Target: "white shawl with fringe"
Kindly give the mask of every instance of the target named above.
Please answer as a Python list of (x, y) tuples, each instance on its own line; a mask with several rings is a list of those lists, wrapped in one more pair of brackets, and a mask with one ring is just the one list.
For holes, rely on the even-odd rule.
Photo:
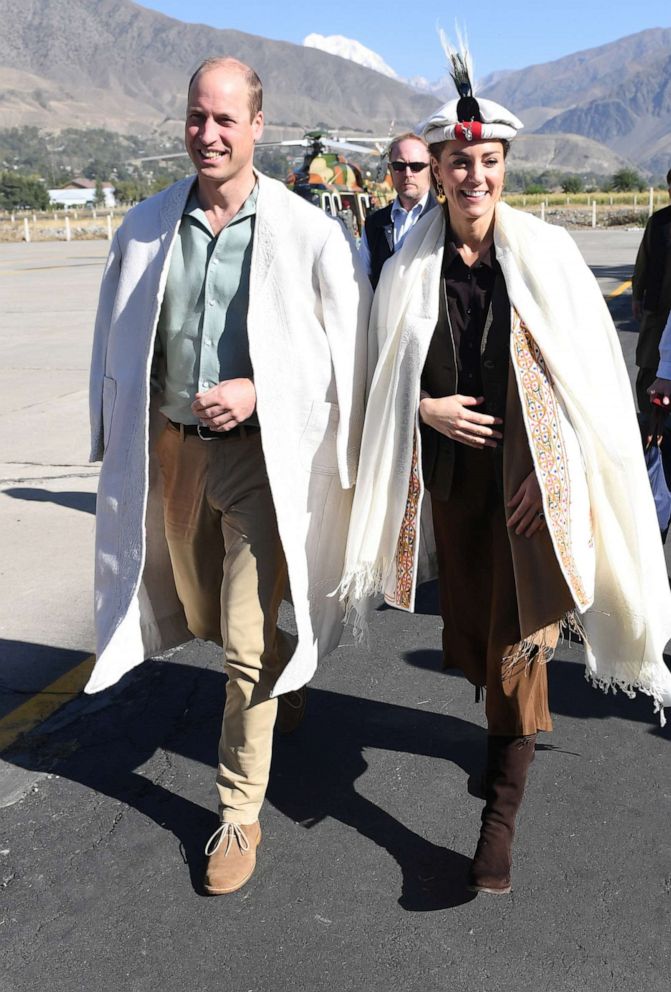
[[(617, 335), (601, 292), (572, 238), (563, 230), (500, 203), (496, 209), (495, 245), (512, 307), (511, 354), (532, 454), (542, 490), (547, 523), (561, 567), (579, 611), (586, 636), (586, 677), (605, 690), (619, 688), (631, 695), (638, 690), (653, 696), (656, 710), (671, 704), (671, 674), (663, 662), (663, 651), (671, 635), (671, 596), (652, 497), (645, 467), (630, 386)], [(418, 412), (421, 371), (438, 316), (439, 285), (445, 230), (443, 211), (436, 208), (419, 221), (397, 253), (385, 264), (374, 302), (370, 326), (371, 369), (379, 355), (370, 386), (355, 498), (340, 591), (351, 611), (363, 617), (367, 598), (382, 591), (390, 604), (413, 610), (420, 539), (422, 488)]]

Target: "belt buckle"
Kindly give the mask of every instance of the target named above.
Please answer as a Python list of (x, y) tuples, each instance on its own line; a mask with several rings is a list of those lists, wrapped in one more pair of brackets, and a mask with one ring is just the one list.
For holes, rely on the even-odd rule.
[[(216, 437), (213, 437), (210, 428), (204, 426), (198, 423), (197, 428), (197, 434), (200, 439), (204, 441), (213, 441), (217, 439)], [(200, 430), (207, 430), (209, 434), (205, 435)]]

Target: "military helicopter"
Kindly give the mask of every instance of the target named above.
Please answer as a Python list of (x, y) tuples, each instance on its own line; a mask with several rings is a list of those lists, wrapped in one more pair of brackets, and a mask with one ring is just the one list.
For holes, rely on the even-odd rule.
[[(363, 172), (361, 168), (345, 158), (345, 152), (378, 157), (380, 163), (389, 138), (356, 138), (354, 142), (340, 137), (334, 132), (329, 133), (319, 130), (305, 131), (303, 138), (271, 142), (259, 142), (258, 148), (282, 147), (305, 148), (302, 163), (289, 172), (286, 181), (288, 187), (334, 217), (340, 217), (355, 236), (361, 235), (366, 216), (370, 211), (391, 201), (395, 194), (386, 171), (383, 179), (379, 165), (376, 170), (377, 178)], [(365, 147), (364, 142), (375, 147)]]
[[(302, 138), (258, 143), (256, 148), (305, 148), (302, 163), (290, 171), (285, 181), (288, 187), (334, 217), (340, 217), (355, 237), (361, 236), (366, 215), (373, 209), (386, 205), (396, 196), (382, 158), (389, 141), (388, 137), (356, 137), (356, 143), (339, 137), (337, 133), (313, 130), (305, 132)], [(361, 168), (345, 158), (345, 152), (378, 157), (374, 179), (370, 173), (364, 174)], [(141, 165), (148, 162), (168, 160), (187, 156), (185, 151), (142, 157), (133, 160), (135, 164)]]

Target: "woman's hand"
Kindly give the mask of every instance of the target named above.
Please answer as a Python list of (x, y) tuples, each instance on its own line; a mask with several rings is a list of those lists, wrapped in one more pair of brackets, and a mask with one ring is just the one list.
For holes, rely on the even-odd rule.
[(434, 398), (422, 393), (419, 408), (420, 419), (426, 424), (451, 439), (475, 448), (496, 447), (502, 435), (494, 426), (502, 424), (501, 418), (479, 413), (471, 409), (483, 403), (485, 397), (473, 397), (457, 394), (445, 397)]
[(530, 537), (545, 526), (545, 520), (540, 487), (534, 470), (524, 480), (508, 504), (513, 511), (507, 522), (507, 526), (514, 529), (516, 534)]

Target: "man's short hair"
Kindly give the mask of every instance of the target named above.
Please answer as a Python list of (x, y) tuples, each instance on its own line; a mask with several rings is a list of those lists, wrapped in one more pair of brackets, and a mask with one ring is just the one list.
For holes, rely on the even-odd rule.
[(215, 68), (226, 67), (239, 72), (245, 80), (249, 95), (250, 119), (253, 120), (262, 108), (263, 91), (261, 81), (255, 70), (244, 63), (230, 56), (214, 56), (206, 59), (197, 67), (189, 81), (187, 92), (188, 95), (194, 82), (201, 73)]
[(409, 140), (413, 140), (418, 142), (428, 150), (430, 149), (424, 138), (412, 132), (406, 132), (392, 138), (388, 146), (388, 157), (391, 162), (394, 150), (402, 141)]
[(666, 178), (667, 186), (671, 187), (671, 168), (667, 173)]

